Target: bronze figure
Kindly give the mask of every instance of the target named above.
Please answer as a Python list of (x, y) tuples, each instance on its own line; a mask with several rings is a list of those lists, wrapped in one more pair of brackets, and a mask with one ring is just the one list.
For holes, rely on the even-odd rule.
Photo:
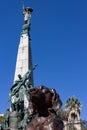
[(26, 130), (63, 130), (63, 124), (62, 120), (58, 117), (56, 113), (57, 109), (60, 109), (62, 104), (62, 103), (59, 96), (54, 89), (50, 89), (44, 86), (40, 86), (40, 87), (31, 88), (29, 93), (30, 95), (30, 101), (29, 110), (29, 114), (35, 114), (34, 120), (33, 118), (32, 121), (29, 123), (28, 124), (25, 129)]

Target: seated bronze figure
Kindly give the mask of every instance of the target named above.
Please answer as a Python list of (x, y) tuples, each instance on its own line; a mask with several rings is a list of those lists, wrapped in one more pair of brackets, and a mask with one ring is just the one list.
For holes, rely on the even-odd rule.
[(29, 114), (35, 114), (34, 120), (33, 118), (32, 121), (26, 126), (25, 130), (63, 130), (63, 123), (61, 119), (56, 115), (56, 110), (60, 109), (62, 104), (62, 103), (59, 96), (54, 89), (50, 89), (44, 86), (40, 86), (40, 87), (31, 88), (29, 93), (30, 95), (30, 101), (29, 110)]

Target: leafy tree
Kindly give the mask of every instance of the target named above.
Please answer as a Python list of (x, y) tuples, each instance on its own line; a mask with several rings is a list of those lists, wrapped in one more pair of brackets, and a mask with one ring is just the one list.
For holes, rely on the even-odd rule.
[(68, 114), (65, 110), (61, 109), (59, 109), (58, 111), (57, 109), (57, 114), (62, 120), (66, 120), (67, 122), (68, 118)]
[(82, 126), (82, 130), (87, 130), (87, 121), (85, 120), (81, 120)]

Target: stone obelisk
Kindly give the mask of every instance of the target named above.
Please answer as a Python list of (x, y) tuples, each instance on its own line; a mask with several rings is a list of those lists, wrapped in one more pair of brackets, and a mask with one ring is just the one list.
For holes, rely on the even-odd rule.
[[(18, 81), (18, 75), (20, 74), (22, 77), (27, 71), (32, 69), (32, 54), (30, 42), (31, 38), (30, 40), (30, 24), (31, 14), (33, 11), (33, 9), (29, 7), (25, 7), (27, 8), (23, 8), (24, 21), (24, 25), (22, 27), (22, 31), (20, 39), (20, 43), (19, 44), (17, 58), (15, 72), (14, 79), (14, 83), (17, 79)], [(33, 84), (33, 73), (32, 71), (30, 78), (29, 76), (29, 81), (30, 79), (32, 86)]]

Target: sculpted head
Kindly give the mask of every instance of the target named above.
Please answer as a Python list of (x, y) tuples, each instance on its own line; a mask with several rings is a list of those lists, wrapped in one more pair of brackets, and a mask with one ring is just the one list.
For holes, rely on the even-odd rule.
[(32, 118), (32, 121), (27, 125), (25, 130), (63, 130), (63, 123), (61, 119), (59, 118), (58, 117), (56, 113), (57, 110), (61, 108), (62, 102), (61, 103), (60, 97), (57, 93), (55, 89), (51, 89), (44, 86), (41, 86), (37, 87), (31, 88), (29, 92), (30, 96), (29, 112), (29, 114), (34, 114), (35, 116), (33, 120)]
[[(55, 111), (61, 108), (62, 104), (61, 99), (60, 101), (60, 96), (57, 94), (55, 89), (51, 89), (44, 86), (38, 86), (40, 87), (31, 88), (30, 91), (30, 103), (31, 101), (29, 108), (30, 106), (29, 110), (30, 108), (29, 112), (30, 111), (34, 109), (34, 112), (36, 108), (41, 108), (45, 107), (49, 110), (54, 110)], [(30, 109), (31, 108), (33, 109)]]

